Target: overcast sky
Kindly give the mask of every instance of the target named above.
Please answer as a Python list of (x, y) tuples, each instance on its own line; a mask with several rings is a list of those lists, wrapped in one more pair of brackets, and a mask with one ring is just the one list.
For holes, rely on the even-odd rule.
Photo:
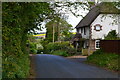
[[(71, 12), (69, 15), (68, 13), (69, 16), (67, 20), (68, 23), (72, 25), (74, 29), (73, 32), (76, 32), (76, 29), (75, 28), (77, 24), (81, 21), (82, 17), (81, 16), (77, 17), (72, 14)], [(78, 13), (84, 16), (88, 13), (88, 11), (80, 10)]]

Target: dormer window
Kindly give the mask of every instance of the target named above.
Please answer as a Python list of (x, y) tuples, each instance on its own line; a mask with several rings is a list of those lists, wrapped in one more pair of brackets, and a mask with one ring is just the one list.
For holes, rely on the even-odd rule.
[(94, 27), (94, 30), (98, 31), (102, 30), (102, 26), (100, 24), (96, 24)]

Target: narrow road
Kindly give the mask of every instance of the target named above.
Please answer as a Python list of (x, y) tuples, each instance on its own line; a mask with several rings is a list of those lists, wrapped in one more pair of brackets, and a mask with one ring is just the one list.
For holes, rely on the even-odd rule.
[(36, 74), (36, 78), (118, 78), (118, 74), (102, 69), (97, 67), (86, 64), (81, 61), (82, 62), (80, 62), (70, 59), (59, 56), (44, 54), (39, 54), (32, 56), (33, 58), (32, 57), (34, 64), (34, 69)]

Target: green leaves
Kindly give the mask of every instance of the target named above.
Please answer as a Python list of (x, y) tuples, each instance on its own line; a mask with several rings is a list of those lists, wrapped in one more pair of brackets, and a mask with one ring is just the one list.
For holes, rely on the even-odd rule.
[(53, 42), (46, 44), (44, 47), (44, 51), (43, 49), (44, 54), (51, 54), (65, 56), (71, 56), (75, 54), (76, 54), (76, 49), (74, 49), (72, 45), (69, 45), (71, 44), (67, 41), (62, 41), (64, 42), (59, 42), (51, 43)]
[[(66, 37), (68, 37), (71, 30), (72, 30), (71, 26), (72, 28), (72, 25), (68, 24), (66, 20), (65, 22), (65, 20), (60, 18), (61, 17), (55, 17), (55, 18), (46, 24), (47, 31), (46, 35), (46, 39), (50, 42), (52, 42), (53, 38), (53, 36), (56, 38), (54, 40), (56, 41), (65, 40), (61, 38), (68, 36)], [(54, 32), (54, 35), (53, 34)]]
[[(46, 18), (43, 15), (43, 14), (47, 16), (51, 12), (49, 9), (49, 3), (45, 2), (42, 3), (25, 2), (8, 2), (4, 3), (3, 1), (2, 6), (2, 33), (3, 31), (2, 37), (3, 41), (2, 42), (3, 62), (3, 78), (25, 78), (29, 73), (29, 55), (27, 51), (26, 43), (28, 31), (33, 30), (35, 28), (37, 28), (36, 24), (36, 20), (37, 18), (39, 22), (41, 22)], [(38, 16), (41, 14), (43, 16)], [(39, 18), (41, 19), (38, 19)]]
[[(107, 68), (111, 70), (118, 71), (120, 70), (120, 66), (119, 68), (118, 63), (119, 65), (118, 60), (120, 56), (116, 54), (112, 53), (107, 53), (98, 51), (94, 51), (96, 52), (91, 55), (87, 57), (87, 61), (88, 63), (92, 63), (98, 66)], [(98, 53), (97, 54), (97, 52), (98, 52)]]
[(112, 32), (111, 30), (105, 38), (105, 40), (117, 40), (118, 39), (117, 35), (116, 30), (112, 30)]

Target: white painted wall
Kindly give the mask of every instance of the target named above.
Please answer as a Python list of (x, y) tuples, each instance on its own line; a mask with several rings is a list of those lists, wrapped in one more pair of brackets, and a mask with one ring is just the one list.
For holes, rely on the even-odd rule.
[(119, 33), (118, 37), (120, 37), (120, 14), (118, 17), (118, 33)]
[[(111, 30), (116, 30), (117, 33), (118, 33), (118, 16), (120, 16), (120, 14), (101, 14), (95, 19), (91, 25), (92, 26), (92, 39), (104, 39), (104, 36), (106, 36), (109, 33), (109, 31), (111, 31)], [(94, 30), (94, 25), (99, 24), (102, 26), (102, 30), (101, 31), (96, 31), (96, 30)], [(111, 16), (111, 17), (110, 17)], [(114, 20), (115, 20), (115, 21)], [(120, 27), (120, 26), (119, 27)], [(119, 28), (120, 29), (120, 28)], [(120, 30), (119, 31), (120, 31)], [(120, 32), (119, 32), (120, 33)]]
[[(83, 27), (82, 31), (83, 30), (81, 33), (81, 29), (80, 27), (79, 30), (79, 34), (80, 32), (82, 36), (82, 38), (89, 39), (89, 30), (90, 32), (89, 27), (84, 27)], [(86, 34), (84, 34), (84, 28), (86, 29), (85, 30)]]

